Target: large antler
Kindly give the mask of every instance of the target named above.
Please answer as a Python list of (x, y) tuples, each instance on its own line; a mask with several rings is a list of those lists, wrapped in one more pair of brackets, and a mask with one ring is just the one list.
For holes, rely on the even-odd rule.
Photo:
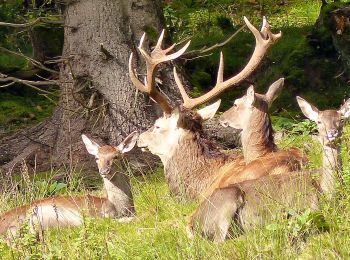
[(146, 63), (146, 67), (147, 75), (144, 84), (137, 78), (132, 67), (133, 53), (131, 53), (129, 60), (129, 73), (131, 80), (136, 87), (141, 91), (147, 93), (155, 102), (159, 104), (163, 111), (167, 114), (171, 113), (172, 109), (165, 96), (158, 91), (155, 86), (155, 70), (158, 65), (163, 62), (169, 61), (177, 58), (185, 52), (189, 45), (190, 41), (183, 47), (178, 51), (172, 54), (167, 55), (175, 46), (175, 44), (164, 50), (162, 48), (162, 43), (164, 36), (164, 30), (163, 30), (154, 49), (149, 55), (144, 49), (143, 45), (145, 37), (145, 32), (142, 36), (138, 48)]
[(262, 27), (260, 31), (255, 28), (249, 21), (245, 16), (244, 20), (247, 26), (253, 34), (255, 36), (256, 44), (254, 51), (249, 61), (245, 67), (236, 75), (230, 78), (223, 82), (223, 73), (224, 69), (223, 54), (220, 54), (220, 60), (217, 79), (216, 85), (207, 93), (199, 97), (195, 98), (190, 98), (187, 94), (183, 85), (180, 80), (175, 67), (174, 68), (174, 76), (184, 102), (183, 105), (185, 107), (191, 109), (197, 106), (206, 102), (215, 97), (225, 90), (232, 86), (237, 84), (246, 78), (254, 71), (261, 61), (265, 54), (268, 48), (282, 36), (281, 32), (274, 34), (270, 31), (270, 27), (265, 17), (263, 17), (263, 22)]

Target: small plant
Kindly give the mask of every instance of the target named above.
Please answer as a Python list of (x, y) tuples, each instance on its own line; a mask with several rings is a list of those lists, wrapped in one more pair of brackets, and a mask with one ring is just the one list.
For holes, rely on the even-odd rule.
[(308, 119), (307, 119), (300, 122), (293, 124), (291, 132), (293, 134), (300, 134), (309, 135), (315, 133), (316, 133), (317, 129), (316, 124), (312, 121)]
[(329, 231), (329, 226), (325, 219), (321, 213), (312, 211), (309, 209), (305, 210), (304, 212), (299, 214), (292, 209), (288, 210), (288, 214), (290, 217), (287, 228), (290, 236), (292, 240), (297, 239), (305, 239), (311, 234), (317, 232), (322, 232)]
[(52, 196), (58, 193), (62, 190), (67, 187), (67, 184), (59, 182), (57, 182), (56, 181), (52, 183), (48, 188), (48, 195), (51, 196)]

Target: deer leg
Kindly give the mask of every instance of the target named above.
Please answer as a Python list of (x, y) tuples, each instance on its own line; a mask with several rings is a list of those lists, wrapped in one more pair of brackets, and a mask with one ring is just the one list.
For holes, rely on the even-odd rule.
[(228, 233), (231, 223), (242, 206), (244, 201), (243, 192), (236, 186), (234, 185), (229, 187), (217, 189), (204, 201), (200, 205), (191, 216), (187, 228), (187, 232), (189, 237), (193, 236), (193, 231), (199, 231), (203, 236), (213, 240), (216, 242), (220, 242), (224, 241)]

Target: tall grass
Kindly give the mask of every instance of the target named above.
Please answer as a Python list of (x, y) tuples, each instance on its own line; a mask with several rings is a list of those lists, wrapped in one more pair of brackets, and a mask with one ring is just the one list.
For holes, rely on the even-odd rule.
[[(237, 234), (231, 239), (219, 244), (214, 243), (197, 236), (192, 240), (188, 239), (185, 232), (186, 218), (196, 206), (198, 202), (180, 202), (170, 195), (161, 169), (151, 174), (132, 178), (132, 186), (137, 213), (136, 221), (127, 224), (119, 223), (113, 219), (96, 219), (86, 218), (83, 225), (75, 228), (53, 229), (45, 233), (42, 242), (36, 242), (33, 236), (28, 233), (17, 240), (15, 246), (10, 248), (4, 243), (0, 241), (0, 256), (4, 259), (115, 259), (253, 259), (285, 259), (350, 258), (350, 190), (350, 166), (347, 160), (349, 156), (350, 134), (350, 127), (347, 127), (343, 136), (342, 153), (344, 164), (343, 176), (344, 182), (339, 182), (335, 198), (329, 201), (322, 198), (320, 210), (317, 214), (308, 210), (304, 212), (295, 212), (291, 209), (285, 209), (291, 218), (282, 217), (274, 220), (265, 225), (243, 234)], [(40, 198), (57, 194), (74, 194), (99, 193), (85, 189), (84, 185), (76, 186), (84, 180), (76, 175), (68, 179), (67, 185), (56, 191), (52, 191), (50, 178), (54, 172), (39, 174), (34, 178), (28, 176), (24, 168), (21, 178), (16, 177), (2, 183), (3, 192), (0, 197), (0, 211), (2, 212), (14, 206)], [(310, 161), (308, 167), (315, 168), (320, 167), (320, 147), (307, 134), (288, 134), (279, 141), (280, 148), (294, 145), (303, 149), (308, 153)]]

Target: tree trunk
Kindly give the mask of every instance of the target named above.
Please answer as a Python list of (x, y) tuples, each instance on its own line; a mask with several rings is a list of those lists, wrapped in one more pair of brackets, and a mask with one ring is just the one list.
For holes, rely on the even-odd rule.
[[(59, 103), (52, 117), (32, 128), (23, 130), (0, 141), (0, 163), (7, 172), (24, 160), (37, 170), (43, 170), (53, 166), (68, 165), (72, 167), (82, 163), (94, 165), (92, 158), (88, 157), (80, 137), (82, 133), (88, 134), (100, 143), (116, 144), (132, 131), (148, 128), (161, 113), (156, 105), (146, 96), (141, 93), (137, 93), (136, 89), (129, 80), (128, 71), (128, 59), (131, 52), (136, 53), (136, 47), (143, 31), (156, 32), (157, 37), (162, 27), (161, 10), (158, 1), (148, 0), (84, 0), (72, 2), (64, 7), (63, 13), (64, 23), (64, 43), (62, 57), (67, 59), (60, 67), (60, 80), (66, 83), (61, 85), (61, 94)], [(179, 100), (170, 68), (165, 66), (161, 66), (158, 77), (162, 79), (162, 89), (171, 100)], [(139, 63), (138, 72), (143, 72), (143, 64)], [(156, 39), (150, 39), (150, 45), (154, 45)], [(216, 130), (211, 130), (213, 136), (217, 135)]]
[[(101, 143), (109, 143), (116, 144), (126, 135), (132, 131), (149, 127), (157, 115), (153, 102), (136, 91), (128, 76), (128, 59), (131, 52), (136, 53), (137, 43), (145, 29), (159, 32), (161, 28), (160, 7), (157, 1), (147, 0), (105, 0), (101, 1), (86, 0), (73, 2), (68, 5), (64, 6), (63, 15), (65, 25), (63, 55), (67, 60), (60, 68), (60, 80), (67, 82), (61, 85), (61, 95), (58, 106), (51, 118), (32, 128), (21, 131), (12, 136), (3, 139), (0, 143), (0, 162), (7, 171), (24, 159), (34, 167), (35, 163), (41, 170), (51, 165), (58, 166), (69, 163), (72, 167), (83, 161), (93, 161), (87, 157), (81, 141), (81, 134), (86, 133), (93, 136)], [(174, 86), (169, 81), (167, 72), (163, 69), (162, 76), (163, 81), (166, 86)]]

